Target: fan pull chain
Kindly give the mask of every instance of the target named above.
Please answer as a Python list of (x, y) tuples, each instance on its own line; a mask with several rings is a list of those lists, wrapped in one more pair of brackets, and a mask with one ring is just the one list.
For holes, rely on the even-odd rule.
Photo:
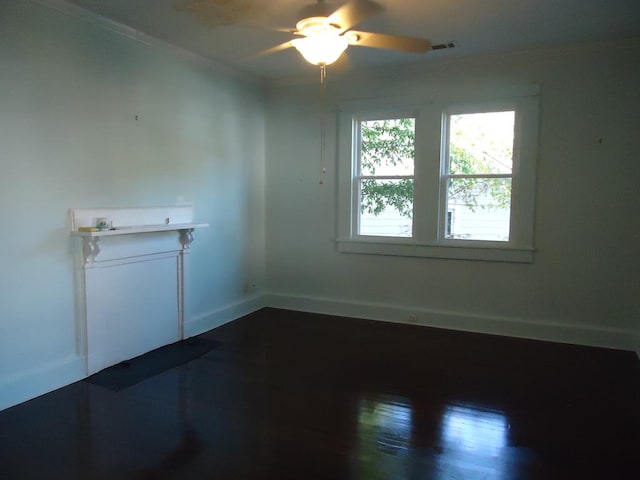
[(321, 113), (320, 120), (320, 177), (319, 184), (324, 184), (324, 176), (326, 173), (325, 158), (326, 148), (325, 150), (326, 134), (326, 65), (321, 65), (320, 70), (321, 77), (320, 88)]

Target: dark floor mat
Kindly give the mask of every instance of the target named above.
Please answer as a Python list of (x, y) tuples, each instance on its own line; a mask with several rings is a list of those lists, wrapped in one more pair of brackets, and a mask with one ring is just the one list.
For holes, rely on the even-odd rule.
[(114, 391), (120, 391), (175, 367), (195, 359), (220, 346), (222, 342), (200, 338), (194, 338), (159, 348), (143, 355), (108, 368), (85, 379), (85, 382), (104, 387)]

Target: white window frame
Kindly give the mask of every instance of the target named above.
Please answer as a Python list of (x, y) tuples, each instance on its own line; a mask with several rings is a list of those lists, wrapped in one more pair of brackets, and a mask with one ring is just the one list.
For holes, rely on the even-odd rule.
[[(369, 100), (345, 103), (339, 109), (338, 152), (338, 225), (337, 246), (338, 252), (370, 254), (529, 263), (533, 261), (534, 239), (535, 184), (539, 113), (539, 85), (502, 89), (506, 95), (480, 98), (468, 93), (459, 101), (454, 95), (436, 100), (414, 98)], [(504, 242), (445, 238), (446, 218), (445, 157), (448, 139), (446, 130), (447, 116), (453, 114), (516, 110), (515, 124), (509, 240)], [(356, 180), (359, 157), (359, 125), (361, 121), (388, 118), (415, 117), (416, 137), (415, 141), (413, 237), (358, 236), (359, 187)]]

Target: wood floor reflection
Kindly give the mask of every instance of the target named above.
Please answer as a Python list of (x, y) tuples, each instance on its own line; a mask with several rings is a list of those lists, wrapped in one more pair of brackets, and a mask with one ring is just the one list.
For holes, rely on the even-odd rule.
[(201, 356), (122, 388), (112, 388), (85, 380), (0, 413), (0, 479), (363, 479), (420, 479), (636, 478), (640, 451), (640, 363), (633, 353), (547, 343), (266, 309), (204, 335), (217, 346)]

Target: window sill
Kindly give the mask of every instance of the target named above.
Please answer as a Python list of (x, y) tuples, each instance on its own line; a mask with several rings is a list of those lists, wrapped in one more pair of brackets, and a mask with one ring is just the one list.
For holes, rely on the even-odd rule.
[(533, 263), (534, 248), (518, 248), (503, 246), (496, 246), (484, 244), (480, 246), (431, 244), (411, 242), (402, 239), (394, 240), (364, 238), (362, 239), (341, 239), (336, 242), (339, 253), (349, 253), (379, 255), (414, 257), (500, 262), (525, 263)]

